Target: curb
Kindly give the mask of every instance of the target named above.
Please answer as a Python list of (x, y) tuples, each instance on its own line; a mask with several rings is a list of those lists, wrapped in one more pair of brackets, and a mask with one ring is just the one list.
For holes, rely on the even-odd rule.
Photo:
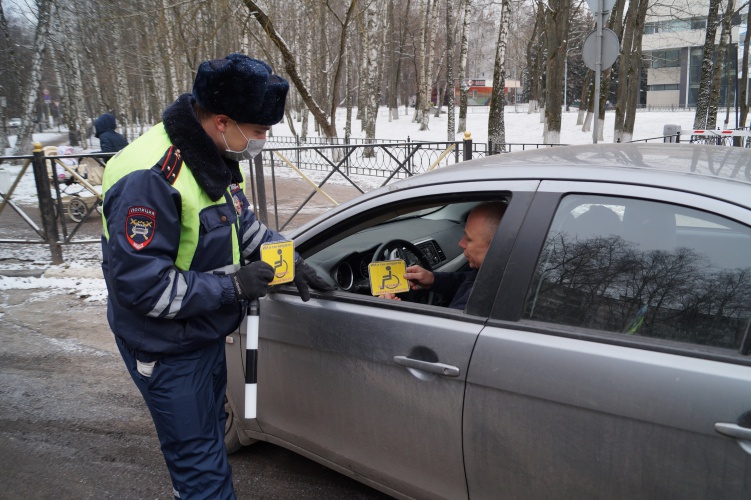
[(71, 269), (52, 268), (48, 269), (0, 269), (0, 277), (23, 278), (61, 278), (84, 279), (103, 279), (103, 274), (101, 269), (89, 268), (77, 268)]

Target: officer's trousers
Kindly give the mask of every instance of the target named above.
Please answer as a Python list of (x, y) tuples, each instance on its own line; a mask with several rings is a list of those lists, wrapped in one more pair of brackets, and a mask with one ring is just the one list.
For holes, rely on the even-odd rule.
[(130, 374), (148, 405), (172, 480), (174, 497), (182, 499), (235, 499), (231, 470), (224, 445), (226, 372), (224, 338), (209, 346), (190, 353), (161, 356), (154, 365), (150, 377), (140, 372), (148, 373), (148, 367), (138, 370), (137, 354), (116, 336), (118, 347)]

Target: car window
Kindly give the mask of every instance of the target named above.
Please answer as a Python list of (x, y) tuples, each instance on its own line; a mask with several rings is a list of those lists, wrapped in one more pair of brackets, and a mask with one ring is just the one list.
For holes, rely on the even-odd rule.
[(731, 220), (691, 208), (643, 200), (585, 195), (572, 195), (564, 198), (554, 218), (525, 301), (523, 318), (533, 320), (716, 347), (739, 349), (751, 315), (751, 229)]

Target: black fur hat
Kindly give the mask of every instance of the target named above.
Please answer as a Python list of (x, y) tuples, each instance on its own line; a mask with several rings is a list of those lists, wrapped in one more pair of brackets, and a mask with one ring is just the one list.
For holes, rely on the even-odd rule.
[(278, 75), (274, 75), (271, 67), (263, 61), (251, 58), (243, 54), (233, 53), (222, 59), (205, 61), (199, 66), (194, 83), (192, 94), (198, 103), (212, 113), (226, 115), (238, 122), (271, 126), (283, 120), (286, 98), (289, 88), (288, 82)]

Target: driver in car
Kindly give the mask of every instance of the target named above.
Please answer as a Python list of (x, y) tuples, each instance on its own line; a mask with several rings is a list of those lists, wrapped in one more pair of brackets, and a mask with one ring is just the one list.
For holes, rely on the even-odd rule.
[[(408, 280), (411, 290), (432, 290), (451, 299), (448, 307), (463, 310), (466, 305), (479, 270), (483, 262), (490, 244), (506, 208), (506, 204), (499, 202), (485, 202), (472, 209), (468, 217), (464, 231), (464, 235), (459, 244), (471, 270), (460, 272), (431, 272), (417, 265), (407, 267), (403, 277)], [(397, 295), (386, 292), (383, 297), (396, 300), (402, 300)]]

